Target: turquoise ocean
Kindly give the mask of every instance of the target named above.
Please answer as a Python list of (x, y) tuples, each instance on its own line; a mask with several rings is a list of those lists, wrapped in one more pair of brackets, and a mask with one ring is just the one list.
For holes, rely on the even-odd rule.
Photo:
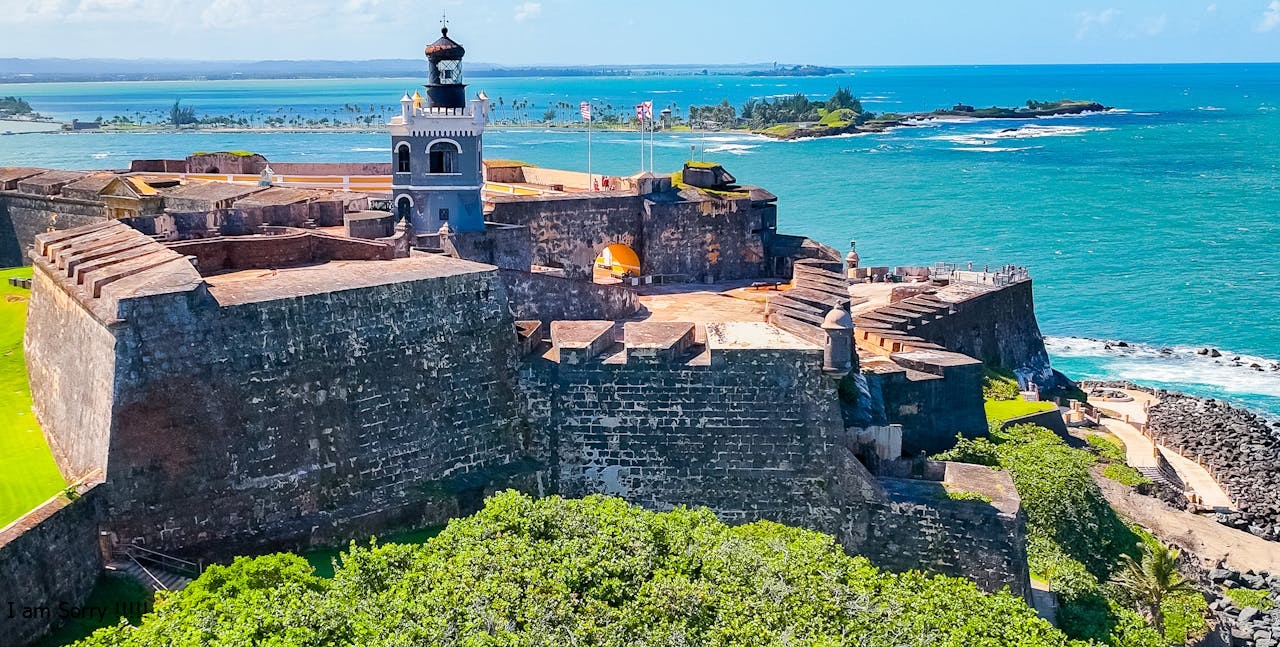
[[(923, 111), (956, 104), (1014, 106), (1031, 99), (1089, 98), (1117, 108), (1108, 113), (1027, 121), (946, 121), (870, 135), (787, 142), (734, 133), (657, 134), (655, 168), (675, 171), (695, 146), (697, 156), (724, 163), (743, 183), (759, 184), (779, 196), (780, 230), (814, 237), (843, 251), (855, 239), (865, 263), (877, 265), (956, 263), (1025, 265), (1035, 278), (1038, 313), (1057, 368), (1075, 378), (1125, 378), (1231, 400), (1280, 416), (1280, 163), (1280, 64), (871, 68), (836, 77), (652, 76), (564, 78), (475, 78), (470, 88), (502, 101), (498, 117), (540, 119), (548, 108), (566, 118), (585, 98), (624, 114), (643, 99), (684, 112), (691, 105), (802, 93), (817, 100), (846, 85), (873, 111)], [(321, 118), (395, 109), (401, 94), (421, 82), (413, 79), (0, 84), (0, 94), (26, 97), (38, 111), (63, 119), (164, 113), (176, 98), (203, 114)], [(121, 168), (134, 158), (182, 157), (196, 150), (252, 150), (278, 161), (381, 161), (390, 158), (385, 133), (252, 133), (56, 134), (0, 137), (0, 164), (82, 168)], [(486, 155), (557, 167), (586, 168), (586, 133), (556, 127), (494, 128), (485, 136)], [(641, 144), (635, 132), (595, 132), (593, 171), (628, 175), (640, 167)], [(1204, 346), (1222, 349), (1220, 359), (1198, 355)], [(1097, 340), (1125, 340), (1127, 348)]]

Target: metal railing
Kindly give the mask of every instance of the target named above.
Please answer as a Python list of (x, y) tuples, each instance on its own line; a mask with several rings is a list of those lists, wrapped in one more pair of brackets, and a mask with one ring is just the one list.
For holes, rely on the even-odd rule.
[(122, 551), (132, 560), (142, 566), (141, 561), (146, 561), (169, 571), (198, 578), (203, 569), (202, 563), (189, 561), (135, 544), (125, 544)]

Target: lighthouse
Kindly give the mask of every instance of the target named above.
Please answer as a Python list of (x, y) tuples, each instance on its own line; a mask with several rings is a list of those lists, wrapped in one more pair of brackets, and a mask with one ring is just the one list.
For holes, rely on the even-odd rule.
[(483, 98), (467, 100), (462, 71), (463, 47), (449, 37), (446, 25), (441, 30), (441, 37), (425, 48), (429, 71), (425, 98), (417, 91), (400, 99), (401, 113), (390, 121), (393, 180), (393, 208), (396, 219), (408, 221), (416, 231), (423, 233), (437, 232), (443, 227), (454, 232), (484, 231), (481, 195), (483, 186), (482, 141), (489, 103)]

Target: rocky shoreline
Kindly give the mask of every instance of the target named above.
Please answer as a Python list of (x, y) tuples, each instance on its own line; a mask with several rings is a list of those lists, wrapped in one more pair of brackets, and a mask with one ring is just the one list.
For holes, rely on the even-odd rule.
[(1211, 471), (1238, 507), (1240, 512), (1219, 514), (1219, 521), (1271, 541), (1280, 540), (1280, 475), (1276, 471), (1280, 461), (1280, 423), (1218, 400), (1194, 397), (1172, 392), (1159, 392), (1161, 401), (1148, 412), (1149, 428), (1165, 445), (1202, 464)]

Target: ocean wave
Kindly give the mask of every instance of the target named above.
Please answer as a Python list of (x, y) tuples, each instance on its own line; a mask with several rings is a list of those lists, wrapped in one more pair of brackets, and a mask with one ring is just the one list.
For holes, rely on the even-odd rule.
[(349, 149), (352, 152), (388, 152), (391, 150), (386, 147), (358, 147)]
[(956, 151), (990, 153), (1027, 151), (1028, 150), (1043, 149), (1043, 146), (1009, 147), (979, 146), (964, 146), (962, 147), (952, 147), (947, 150)]
[(1227, 110), (1221, 107), (1211, 106), (1203, 106), (1197, 107), (1193, 110), (1199, 111), (1212, 112), (1219, 112)]
[(1218, 392), (1229, 395), (1280, 398), (1280, 360), (1218, 349), (1219, 357), (1201, 353), (1205, 347), (1180, 346), (1159, 347), (1152, 345), (1072, 337), (1047, 337), (1046, 346), (1053, 358), (1091, 359), (1101, 374), (1091, 377), (1108, 377), (1142, 383), (1158, 383), (1189, 391)]
[(927, 138), (931, 140), (943, 141), (970, 146), (989, 146), (998, 141), (1004, 140), (1029, 139), (1049, 137), (1077, 136), (1092, 132), (1104, 132), (1116, 130), (1109, 127), (1097, 127), (1054, 125), (1043, 125), (1031, 124), (1018, 127), (978, 133), (966, 133), (939, 135)]
[(760, 145), (748, 144), (721, 144), (721, 145), (710, 147), (704, 150), (708, 153), (725, 153), (735, 155), (744, 155), (753, 154), (755, 149)]
[(91, 155), (92, 158), (97, 159), (103, 159), (108, 157), (112, 154), (108, 152), (101, 152), (99, 153), (95, 153)]

